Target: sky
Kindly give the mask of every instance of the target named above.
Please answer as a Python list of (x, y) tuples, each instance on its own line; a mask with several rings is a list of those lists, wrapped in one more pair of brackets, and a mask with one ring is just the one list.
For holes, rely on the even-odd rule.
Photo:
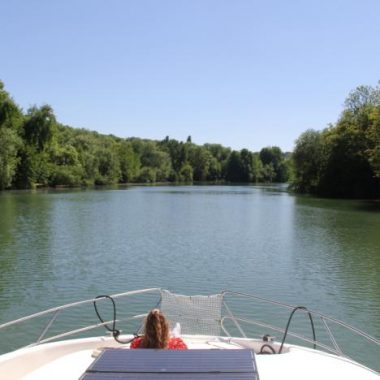
[(0, 79), (16, 102), (26, 111), (32, 105), (51, 105), (59, 122), (73, 127), (84, 128), (121, 137), (137, 137), (160, 140), (167, 136), (183, 141), (190, 135), (195, 144), (217, 143), (239, 150), (245, 148), (255, 152), (266, 146), (278, 146), (284, 151), (291, 151), (300, 134), (310, 128), (320, 130), (337, 121), (348, 93), (361, 84), (375, 86), (380, 78), (380, 0), (374, 0), (150, 0), (0, 0)]

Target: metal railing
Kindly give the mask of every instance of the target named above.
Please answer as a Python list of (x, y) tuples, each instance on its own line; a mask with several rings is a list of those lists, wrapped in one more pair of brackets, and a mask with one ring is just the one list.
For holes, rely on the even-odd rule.
[[(318, 331), (320, 336), (323, 332), (330, 341), (330, 345), (316, 339), (311, 339), (305, 336), (285, 329), (267, 322), (256, 319), (252, 314), (247, 318), (241, 316), (237, 316), (231, 309), (226, 299), (227, 296), (232, 296), (253, 301), (259, 301), (261, 305), (265, 304), (292, 312), (297, 306), (284, 303), (249, 294), (229, 291), (223, 291), (223, 305), (227, 313), (221, 318), (221, 327), (224, 333), (229, 337), (233, 335), (225, 326), (226, 322), (231, 321), (235, 327), (235, 331), (240, 332), (242, 338), (251, 338), (246, 332), (242, 325), (255, 326), (260, 328), (267, 332), (276, 332), (281, 334), (285, 334), (297, 340), (298, 344), (302, 345), (306, 344), (313, 345), (317, 348), (325, 351), (329, 353), (359, 362), (355, 354), (355, 358), (351, 355), (347, 354), (346, 348), (339, 344), (332, 330), (332, 326), (338, 326), (346, 331), (352, 339), (354, 336), (362, 338), (368, 343), (375, 347), (376, 353), (372, 356), (380, 358), (380, 340), (357, 328), (342, 321), (313, 310), (305, 309), (296, 310), (306, 316), (309, 314), (314, 321), (321, 323), (320, 327), (323, 327), (323, 331)], [(256, 338), (260, 338), (258, 335)]]
[[(337, 349), (333, 352), (337, 353), (342, 352), (336, 341), (328, 324), (329, 321), (344, 328), (364, 338), (370, 342), (380, 346), (380, 340), (357, 328), (335, 318), (327, 316), (319, 312), (310, 309), (302, 310), (301, 308), (300, 312), (305, 314), (309, 313), (314, 317), (318, 317), (324, 325), (333, 345)], [(244, 293), (228, 291), (224, 291), (222, 292), (224, 299), (227, 294), (255, 300), (258, 300), (265, 303), (277, 306), (291, 310), (294, 310), (297, 306), (271, 300), (257, 296)], [(223, 331), (228, 335), (228, 331), (223, 326), (224, 320), (229, 319), (233, 320), (235, 324), (244, 337), (247, 337), (238, 322), (238, 320), (233, 314), (225, 301), (224, 300), (224, 305), (229, 314), (228, 316), (224, 316), (221, 322)], [(243, 321), (245, 322), (272, 329), (276, 331), (284, 333), (285, 330), (269, 324), (264, 324), (251, 318), (249, 321), (245, 320)], [(310, 339), (304, 338), (305, 341), (310, 342)], [(303, 338), (300, 336), (295, 336), (299, 339)]]
[[(106, 321), (102, 323), (101, 322), (77, 329), (75, 329), (68, 331), (46, 338), (45, 337), (52, 326), (60, 314), (61, 314), (65, 311), (72, 309), (76, 309), (81, 306), (93, 304), (96, 301), (100, 301), (106, 297), (104, 297), (75, 302), (52, 308), (23, 317), (17, 319), (0, 325), (0, 331), (6, 328), (19, 325), (24, 322), (30, 321), (53, 314), (44, 327), (41, 333), (35, 342), (21, 347), (27, 347), (49, 342), (86, 332), (103, 326), (112, 323), (112, 321)], [(150, 288), (146, 289), (138, 290), (115, 294), (111, 296), (114, 299), (123, 298), (149, 293), (155, 293), (160, 294), (162, 288)], [(123, 320), (125, 321), (137, 319), (142, 319), (146, 314), (140, 314)], [(116, 321), (121, 322), (121, 319)]]
[[(368, 342), (374, 345), (379, 349), (380, 341), (361, 330), (345, 323), (337, 319), (329, 317), (321, 313), (310, 310), (299, 310), (299, 312), (305, 314), (310, 313), (314, 319), (319, 321), (330, 341), (330, 345), (316, 339), (315, 340), (293, 331), (287, 331), (283, 328), (270, 323), (266, 320), (263, 321), (255, 318), (251, 313), (248, 317), (237, 314), (233, 307), (234, 302), (231, 300), (241, 299), (247, 301), (252, 301), (283, 309), (292, 312), (296, 306), (279, 302), (253, 295), (243, 293), (228, 291), (222, 291), (223, 298), (220, 323), (221, 330), (228, 337), (237, 337), (235, 333), (240, 334), (242, 338), (261, 339), (260, 335), (251, 335), (247, 334), (247, 329), (242, 326), (254, 326), (263, 330), (285, 334), (286, 331), (289, 336), (306, 345), (311, 344), (327, 352), (340, 356), (349, 357), (338, 342), (332, 331), (332, 325), (339, 326), (353, 334), (362, 337)], [(101, 327), (107, 324), (113, 324), (111, 320), (104, 322), (93, 323), (66, 331), (62, 331), (52, 336), (46, 337), (63, 311), (73, 310), (84, 305), (89, 305), (106, 298), (102, 298), (92, 299), (76, 302), (53, 308), (11, 321), (0, 325), (0, 334), (7, 328), (14, 327), (22, 323), (49, 316), (47, 323), (43, 326), (42, 330), (37, 339), (30, 344), (24, 345), (23, 347), (31, 346), (58, 340), (90, 331)], [(151, 288), (120, 293), (110, 296), (114, 299), (122, 299), (134, 296), (139, 296), (145, 294), (152, 294), (160, 296), (162, 289), (158, 288)], [(117, 322), (122, 322), (141, 321), (146, 314), (145, 312), (117, 320)], [(230, 321), (233, 326), (234, 333), (226, 326)], [(147, 312), (153, 305), (146, 305)], [(227, 299), (233, 297), (230, 301)]]

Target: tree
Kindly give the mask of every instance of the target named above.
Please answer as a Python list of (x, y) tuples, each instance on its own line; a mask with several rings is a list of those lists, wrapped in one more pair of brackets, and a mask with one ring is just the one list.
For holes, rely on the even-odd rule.
[(49, 179), (49, 186), (57, 186), (61, 185), (68, 186), (79, 186), (84, 183), (84, 171), (79, 159), (79, 155), (76, 148), (67, 143), (63, 145), (56, 145), (50, 152), (51, 169)]
[(181, 169), (180, 172), (180, 180), (186, 182), (192, 182), (193, 180), (193, 170), (190, 164), (189, 163), (185, 163)]
[[(170, 174), (171, 170), (171, 161), (168, 152), (160, 151), (156, 143), (150, 142), (146, 142), (143, 147), (142, 152), (140, 158), (142, 167), (151, 168), (155, 173), (155, 181), (163, 181), (167, 180)], [(149, 177), (153, 178), (152, 176)]]
[(226, 166), (226, 179), (227, 181), (236, 182), (241, 182), (244, 174), (243, 164), (241, 160), (240, 153), (236, 151), (232, 151), (227, 161)]
[(376, 196), (379, 190), (378, 185), (378, 181), (375, 177), (366, 153), (369, 148), (369, 142), (363, 129), (362, 130), (351, 116), (350, 111), (343, 114), (335, 127), (329, 129), (324, 132), (324, 153), (326, 162), (324, 165), (319, 191), (320, 195), (326, 195), (336, 197), (369, 197)]
[(140, 161), (138, 155), (134, 151), (132, 145), (129, 141), (124, 140), (117, 144), (117, 150), (119, 159), (120, 167), (120, 178), (122, 183), (133, 182), (137, 178), (140, 166)]
[(104, 147), (98, 150), (97, 152), (98, 174), (95, 180), (95, 184), (100, 185), (118, 183), (120, 178), (120, 167), (117, 155), (114, 150), (108, 149)]
[(222, 177), (222, 165), (215, 157), (211, 157), (210, 160), (208, 172), (207, 177), (207, 179), (213, 181), (217, 181), (221, 179)]
[(17, 165), (19, 161), (17, 154), (19, 148), (21, 144), (21, 140), (16, 133), (16, 132), (9, 128), (0, 128), (0, 190), (2, 190), (10, 187), (14, 178), (16, 171)]
[(202, 147), (192, 144), (189, 149), (189, 162), (193, 169), (193, 176), (195, 181), (204, 181), (208, 179), (209, 172), (212, 156), (210, 152), (206, 149)]
[(56, 132), (56, 120), (52, 109), (49, 105), (45, 105), (39, 108), (35, 106), (29, 109), (21, 127), (21, 133), (24, 143), (22, 147), (19, 151), (19, 159), (15, 183), (20, 188), (27, 188), (32, 187), (38, 184), (43, 185), (48, 185), (48, 181), (50, 176), (52, 167), (50, 161), (48, 149), (50, 148)]
[(322, 132), (318, 132), (310, 130), (301, 135), (297, 142), (293, 155), (294, 167), (294, 184), (296, 189), (302, 192), (311, 192), (326, 196), (359, 198), (380, 197), (380, 87), (360, 86), (350, 93), (345, 102), (345, 108), (337, 122)]
[(56, 126), (56, 121), (54, 113), (52, 109), (49, 105), (45, 105), (39, 108), (35, 106), (32, 107), (28, 110), (25, 121), (23, 125), (23, 136), (27, 144), (31, 146), (34, 146), (37, 152), (42, 152), (48, 144), (52, 141), (54, 134)]
[(367, 106), (380, 106), (380, 80), (379, 85), (375, 87), (367, 86), (358, 86), (355, 90), (351, 91), (345, 101), (345, 106), (346, 110), (356, 113), (362, 110)]
[(143, 167), (140, 171), (138, 179), (139, 182), (146, 183), (152, 183), (156, 182), (156, 170), (150, 167)]
[(10, 96), (4, 89), (4, 84), (0, 81), (0, 190), (10, 187), (15, 177), (17, 166), (19, 162), (18, 152), (21, 146), (22, 142), (19, 136), (19, 130), (22, 123), (22, 119), (23, 117), (21, 111)]
[(368, 157), (368, 160), (373, 170), (376, 177), (380, 179), (380, 106), (376, 106), (369, 110), (369, 117), (370, 125), (367, 130), (366, 134), (370, 142), (370, 146), (366, 153)]
[(252, 156), (252, 176), (251, 181), (254, 182), (261, 182), (263, 179), (263, 165), (259, 157), (259, 154), (257, 153), (253, 153)]
[(264, 164), (262, 174), (263, 172), (263, 178), (264, 182), (268, 182), (270, 183), (274, 182), (274, 180), (276, 176), (276, 172), (274, 168), (273, 163), (268, 163), (270, 164)]
[(14, 101), (10, 96), (4, 89), (4, 84), (0, 80), (0, 128), (3, 129), (7, 128), (18, 132), (23, 120), (23, 116), (21, 111)]
[(240, 152), (241, 168), (242, 172), (241, 173), (241, 180), (244, 182), (252, 182), (253, 178), (253, 154), (249, 151), (246, 149), (242, 149)]
[(169, 154), (171, 161), (171, 165), (177, 177), (179, 173), (184, 164), (184, 163), (188, 161), (188, 148), (189, 144), (185, 144), (174, 139), (169, 139), (168, 137), (159, 144), (160, 148)]
[(293, 152), (292, 157), (294, 163), (295, 175), (294, 181), (291, 185), (298, 191), (303, 192), (316, 193), (319, 189), (322, 172), (322, 166), (324, 158), (323, 141), (321, 133), (314, 130), (310, 129), (301, 134), (301, 135), (296, 141), (295, 148)]
[[(288, 179), (287, 167), (285, 163), (285, 159), (284, 155), (279, 147), (274, 146), (272, 147), (267, 147), (262, 149), (259, 154), (261, 160), (263, 164), (264, 168), (267, 167), (266, 172), (271, 174), (273, 168), (274, 174), (273, 178), (270, 180), (268, 179), (272, 177), (272, 173), (269, 177), (267, 175), (267, 181), (274, 182), (286, 182)], [(268, 171), (269, 165), (271, 165), (271, 169), (272, 170)]]

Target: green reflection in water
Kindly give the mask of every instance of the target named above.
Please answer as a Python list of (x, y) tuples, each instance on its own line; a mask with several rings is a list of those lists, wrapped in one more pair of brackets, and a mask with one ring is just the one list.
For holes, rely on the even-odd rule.
[[(295, 196), (287, 193), (284, 186), (153, 186), (80, 191), (12, 192), (0, 193), (0, 323), (50, 307), (106, 293), (115, 293), (132, 289), (158, 286), (187, 294), (216, 292), (226, 288), (256, 294), (294, 304), (301, 304), (346, 321), (378, 337), (380, 332), (380, 213), (377, 204), (354, 201), (339, 201)], [(358, 346), (365, 355), (365, 347), (353, 345), (355, 350)], [(376, 363), (376, 354), (371, 360)]]

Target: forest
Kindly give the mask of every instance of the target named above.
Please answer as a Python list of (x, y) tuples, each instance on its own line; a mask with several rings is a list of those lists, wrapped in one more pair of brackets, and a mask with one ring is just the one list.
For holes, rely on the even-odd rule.
[(293, 189), (301, 193), (309, 193), (321, 196), (340, 198), (380, 198), (380, 82), (376, 87), (366, 86), (359, 86), (349, 94), (344, 103), (344, 109), (337, 122), (320, 131), (314, 130), (306, 130), (296, 141), (292, 157), (294, 168), (292, 182)]
[(197, 181), (228, 182), (288, 182), (290, 170), (290, 158), (277, 147), (265, 147), (259, 152), (254, 153), (246, 149), (237, 152), (219, 144), (205, 144), (201, 146), (193, 143), (190, 136), (184, 142), (166, 137), (161, 141), (157, 141), (133, 137), (129, 138), (121, 138), (111, 135), (103, 135), (96, 132), (63, 125), (57, 121), (52, 108), (48, 105), (34, 106), (23, 112), (4, 88), (4, 84), (0, 81), (0, 190), (9, 189), (25, 189), (39, 187), (52, 187), (65, 186), (69, 187), (134, 183), (180, 182), (190, 183)]
[(276, 146), (263, 147), (259, 152), (252, 152), (247, 149), (236, 151), (218, 144), (198, 145), (192, 142), (191, 135), (183, 142), (167, 136), (160, 141), (132, 137), (122, 138), (64, 125), (58, 122), (50, 105), (34, 106), (24, 112), (5, 89), (0, 80), (0, 190), (11, 189), (27, 189), (39, 187), (71, 187), (118, 184), (171, 182), (176, 183), (190, 183), (202, 181), (221, 183), (289, 183), (292, 191), (322, 196), (344, 198), (380, 198), (380, 87), (359, 86), (349, 94), (344, 104), (344, 108), (337, 122), (322, 130), (307, 130), (296, 139), (293, 153), (283, 152)]

